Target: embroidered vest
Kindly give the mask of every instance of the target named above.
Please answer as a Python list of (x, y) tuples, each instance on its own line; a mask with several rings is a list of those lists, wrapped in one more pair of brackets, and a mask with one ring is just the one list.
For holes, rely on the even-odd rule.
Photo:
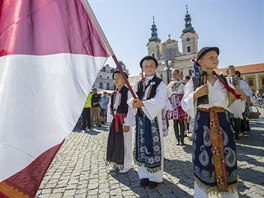
[[(116, 112), (118, 113), (122, 113), (127, 114), (128, 110), (128, 106), (127, 102), (128, 94), (129, 89), (125, 86), (123, 86), (120, 91), (119, 93), (121, 94), (121, 101), (118, 107), (117, 108)], [(116, 91), (112, 94), (111, 98), (111, 102), (110, 107), (112, 114), (113, 112), (114, 100), (114, 96)]]
[[(201, 75), (203, 76), (196, 76), (192, 77), (194, 87), (194, 91), (199, 87), (207, 83), (207, 79), (206, 75)], [(208, 95), (204, 95), (206, 96), (199, 97), (197, 100), (197, 106), (201, 104), (207, 104), (209, 103), (209, 99)]]
[[(196, 76), (192, 77), (193, 82), (194, 86), (194, 91), (200, 86), (208, 82), (207, 81), (206, 75), (202, 75), (200, 76)], [(197, 106), (201, 104), (208, 104), (209, 102), (209, 100), (208, 95), (204, 95), (206, 96), (201, 96), (203, 97), (198, 98), (197, 102)], [(218, 76), (215, 72), (216, 77), (223, 83), (227, 84), (228, 86), (227, 79), (223, 74), (219, 75)], [(233, 94), (228, 91), (227, 93), (228, 95), (229, 100), (229, 104), (233, 103), (236, 98), (232, 96)]]
[[(145, 89), (149, 86), (151, 86), (151, 90), (150, 88), (149, 91), (147, 98), (145, 99), (148, 100), (155, 97), (157, 88), (159, 84), (160, 84), (162, 80), (155, 75), (153, 78), (145, 88)], [(137, 94), (140, 100), (142, 100), (144, 96), (145, 92), (143, 86), (143, 82), (142, 80), (138, 83)], [(138, 114), (141, 118), (142, 117), (142, 113), (139, 111), (137, 111), (137, 116)], [(155, 82), (155, 84), (153, 83), (151, 82)]]

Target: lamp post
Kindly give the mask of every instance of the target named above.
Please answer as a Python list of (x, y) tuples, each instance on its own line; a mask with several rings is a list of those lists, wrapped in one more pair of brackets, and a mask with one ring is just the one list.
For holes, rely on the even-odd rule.
[(171, 78), (170, 74), (171, 76), (171, 66), (172, 62), (173, 61), (169, 60), (167, 62), (167, 84), (169, 84)]

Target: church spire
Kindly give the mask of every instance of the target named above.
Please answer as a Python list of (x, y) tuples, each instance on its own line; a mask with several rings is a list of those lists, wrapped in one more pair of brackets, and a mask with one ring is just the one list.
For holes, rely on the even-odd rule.
[(188, 5), (186, 5), (186, 13), (184, 21), (185, 19), (185, 27), (182, 32), (184, 33), (182, 34), (189, 33), (187, 32), (191, 33), (195, 33), (195, 31), (193, 27), (192, 27), (190, 14), (188, 12)]
[(153, 22), (151, 30), (152, 30), (151, 35), (151, 39), (150, 37), (149, 42), (153, 41), (158, 42), (162, 41), (158, 38), (157, 28), (155, 24), (155, 20), (153, 15)]

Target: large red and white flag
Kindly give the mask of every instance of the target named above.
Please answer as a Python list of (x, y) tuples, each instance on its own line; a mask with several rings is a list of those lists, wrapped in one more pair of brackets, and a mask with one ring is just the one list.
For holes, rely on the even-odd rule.
[(42, 179), (52, 160), (65, 138), (74, 127), (82, 111), (87, 95), (91, 88), (99, 71), (110, 55), (102, 36), (86, 0), (0, 0), (0, 7), (0, 197), (34, 197)]

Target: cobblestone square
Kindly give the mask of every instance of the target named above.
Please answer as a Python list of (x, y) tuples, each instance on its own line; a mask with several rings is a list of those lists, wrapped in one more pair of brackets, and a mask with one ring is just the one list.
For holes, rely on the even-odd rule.
[[(191, 134), (189, 133), (185, 140), (186, 145), (184, 147), (176, 145), (176, 138), (170, 126), (169, 136), (165, 138), (165, 151), (164, 174), (164, 182), (154, 190), (140, 187), (136, 166), (127, 173), (123, 174), (115, 172), (109, 173), (108, 168), (105, 164), (105, 153), (108, 130), (107, 125), (100, 128), (95, 128), (89, 131), (80, 131), (72, 132), (54, 159), (44, 178), (37, 195), (38, 198), (68, 198), (72, 197), (76, 198), (97, 197), (105, 198), (110, 197), (162, 197), (166, 198), (173, 197), (177, 197), (181, 198), (194, 196), (191, 156), (192, 148), (190, 138)], [(263, 139), (264, 131), (264, 110), (260, 109), (262, 114), (259, 120), (251, 120), (251, 132), (243, 134), (237, 142), (238, 165), (239, 183), (239, 196), (243, 198), (251, 197), (253, 198), (264, 197), (264, 160), (263, 156), (264, 152), (264, 143)]]

